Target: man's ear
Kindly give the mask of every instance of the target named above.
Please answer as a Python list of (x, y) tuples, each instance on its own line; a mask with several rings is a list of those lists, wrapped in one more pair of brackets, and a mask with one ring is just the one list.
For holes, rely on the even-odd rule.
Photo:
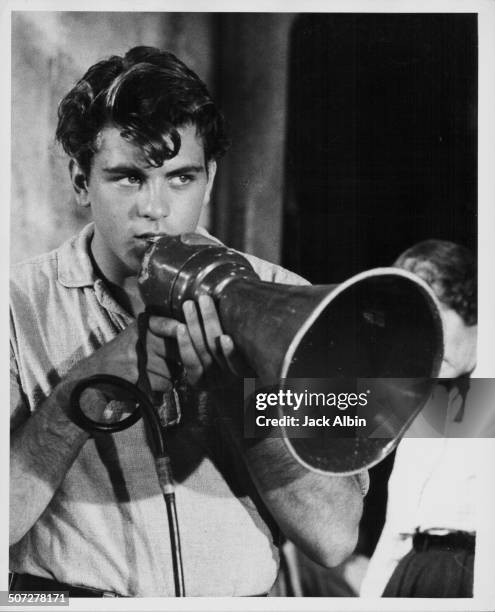
[(75, 160), (71, 159), (69, 163), (69, 168), (71, 180), (75, 193), (77, 202), (80, 206), (87, 207), (90, 205), (89, 195), (87, 185), (87, 179), (86, 175)]
[(215, 160), (210, 160), (207, 164), (208, 181), (205, 193), (203, 204), (204, 206), (209, 204), (210, 199), (216, 173), (217, 169), (217, 164)]

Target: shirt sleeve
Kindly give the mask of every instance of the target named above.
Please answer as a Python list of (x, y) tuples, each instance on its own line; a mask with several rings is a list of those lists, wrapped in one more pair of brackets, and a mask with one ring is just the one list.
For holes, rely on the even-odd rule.
[(13, 349), (11, 344), (10, 351), (10, 432), (15, 430), (30, 416), (30, 411), (23, 392), (20, 381), (17, 363), (15, 357)]
[(411, 538), (396, 532), (386, 523), (375, 550), (369, 562), (365, 576), (361, 585), (360, 592), (360, 597), (380, 597), (399, 562), (411, 549)]
[(259, 276), (262, 281), (284, 284), (301, 285), (310, 285), (309, 281), (298, 275), (276, 264), (271, 263), (249, 254), (241, 253), (250, 263), (255, 271)]

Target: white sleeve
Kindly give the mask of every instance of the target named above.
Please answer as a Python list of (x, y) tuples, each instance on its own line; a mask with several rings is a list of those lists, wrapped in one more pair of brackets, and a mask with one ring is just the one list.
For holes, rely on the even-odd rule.
[(412, 544), (411, 534), (415, 525), (415, 511), (421, 486), (420, 473), (417, 468), (417, 455), (421, 456), (422, 441), (417, 439), (402, 439), (397, 449), (393, 467), (388, 484), (388, 498), (385, 524), (376, 548), (371, 558), (364, 578), (361, 587), (360, 595), (364, 597), (380, 597), (387, 583), (401, 558), (410, 551)]
[(410, 536), (405, 536), (398, 533), (388, 525), (386, 523), (375, 550), (370, 560), (365, 576), (361, 585), (360, 594), (361, 597), (380, 597), (391, 576), (399, 562), (411, 549), (411, 540)]

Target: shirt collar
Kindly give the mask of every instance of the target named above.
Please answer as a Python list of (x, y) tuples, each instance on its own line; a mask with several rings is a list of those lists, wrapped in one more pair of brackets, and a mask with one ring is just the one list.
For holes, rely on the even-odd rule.
[(217, 238), (209, 233), (205, 228), (201, 226), (197, 226), (195, 233), (202, 235), (216, 242), (220, 245), (224, 246), (222, 242)]
[(82, 287), (94, 284), (97, 279), (90, 256), (90, 246), (94, 231), (94, 223), (89, 223), (76, 235), (61, 245), (58, 251), (58, 279), (60, 283), (66, 287)]
[[(83, 230), (61, 245), (58, 251), (58, 279), (61, 284), (69, 288), (88, 286), (92, 286), (97, 279), (91, 259), (90, 254), (90, 246), (94, 231), (94, 224), (92, 221), (82, 229)], [(195, 232), (222, 244), (219, 240), (212, 236), (205, 228), (198, 226)]]
[(100, 304), (108, 311), (121, 315), (127, 322), (133, 319), (121, 306), (108, 291), (103, 280), (96, 275), (90, 253), (90, 246), (94, 231), (94, 223), (90, 223), (83, 228), (81, 232), (62, 244), (58, 251), (58, 281), (67, 288), (81, 288), (87, 286), (94, 287), (96, 297)]

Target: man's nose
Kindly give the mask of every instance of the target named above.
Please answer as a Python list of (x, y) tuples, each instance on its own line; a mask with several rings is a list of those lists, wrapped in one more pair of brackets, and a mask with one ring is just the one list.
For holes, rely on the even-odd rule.
[(165, 187), (157, 184), (149, 184), (146, 189), (144, 189), (140, 195), (139, 208), (140, 215), (151, 219), (156, 220), (162, 217), (167, 217), (170, 213), (170, 208)]

